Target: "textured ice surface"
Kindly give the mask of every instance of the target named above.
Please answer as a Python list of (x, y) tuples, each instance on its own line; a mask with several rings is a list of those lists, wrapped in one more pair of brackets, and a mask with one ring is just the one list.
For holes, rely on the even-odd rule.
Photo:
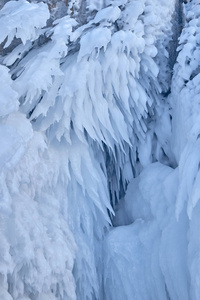
[(58, 18), (45, 26), (50, 15), (47, 4), (21, 1), (9, 1), (0, 11), (0, 35), (1, 47), (10, 45), (14, 38), (19, 38), (18, 44), (8, 48), (0, 58), (0, 238), (0, 297), (4, 300), (67, 300), (105, 299), (110, 300), (169, 300), (200, 300), (199, 271), (199, 204), (199, 133), (199, 38), (199, 0), (193, 1), (184, 6), (185, 24), (180, 37), (179, 52), (171, 85), (170, 79), (169, 42), (173, 35), (172, 20), (176, 1), (141, 0), (85, 1), (68, 1), (68, 15), (64, 17), (60, 7), (51, 7), (51, 18)]

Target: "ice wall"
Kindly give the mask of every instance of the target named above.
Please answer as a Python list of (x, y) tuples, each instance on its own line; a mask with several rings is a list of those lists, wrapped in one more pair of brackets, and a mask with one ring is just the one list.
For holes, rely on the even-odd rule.
[[(169, 140), (171, 150), (175, 160), (172, 168), (159, 163), (154, 163), (144, 168), (140, 175), (129, 184), (125, 198), (119, 205), (115, 220), (116, 227), (106, 237), (104, 247), (105, 263), (104, 276), (105, 292), (105, 299), (199, 299), (199, 240), (198, 236), (199, 220), (199, 125), (199, 49), (198, 45), (200, 1), (191, 1), (183, 6), (185, 25), (180, 35), (177, 61), (174, 67), (174, 74), (172, 78), (171, 93), (168, 98), (172, 123), (172, 132)], [(114, 287), (109, 290), (108, 286)]]
[[(126, 0), (104, 1), (69, 1), (64, 11), (52, 2), (50, 7), (42, 3), (31, 3), (21, 0), (8, 2), (0, 11), (1, 32), (0, 41), (6, 50), (0, 57), (1, 120), (0, 133), (3, 143), (0, 152), (1, 181), (0, 224), (1, 228), (0, 265), (0, 296), (4, 300), (89, 299), (138, 300), (161, 299), (199, 299), (198, 273), (198, 180), (199, 176), (198, 131), (198, 55), (199, 1), (193, 1), (185, 6), (186, 24), (181, 34), (179, 53), (171, 85), (171, 77), (168, 53), (170, 40), (173, 35), (172, 19), (174, 15), (175, 1)], [(18, 39), (18, 43), (10, 48), (13, 39)], [(115, 219), (112, 211), (117, 209)], [(80, 19), (80, 11), (85, 17)]]

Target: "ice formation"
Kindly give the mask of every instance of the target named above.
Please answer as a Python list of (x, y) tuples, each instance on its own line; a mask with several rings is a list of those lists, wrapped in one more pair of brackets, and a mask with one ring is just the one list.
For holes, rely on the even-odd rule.
[(200, 244), (198, 236), (200, 207), (199, 200), (200, 161), (199, 148), (199, 115), (200, 53), (199, 47), (200, 25), (200, 0), (193, 0), (185, 4), (177, 0), (109, 0), (103, 1), (87, 0), (55, 1), (51, 0), (43, 2), (20, 0), (0, 4), (0, 134), (1, 140), (0, 157), (0, 300), (104, 300), (200, 300), (200, 294)]

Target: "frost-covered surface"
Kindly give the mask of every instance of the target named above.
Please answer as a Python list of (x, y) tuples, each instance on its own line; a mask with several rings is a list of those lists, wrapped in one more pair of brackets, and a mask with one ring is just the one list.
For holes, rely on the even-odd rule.
[(25, 0), (18, 1), (10, 1), (1, 9), (0, 14), (0, 25), (1, 29), (0, 36), (0, 43), (4, 41), (8, 37), (6, 42), (5, 47), (9, 46), (14, 37), (22, 39), (23, 44), (25, 44), (27, 40), (34, 41), (38, 36), (36, 29), (42, 27), (46, 25), (46, 19), (48, 19), (50, 15), (47, 9), (45, 4), (41, 3), (35, 4), (30, 4)]
[[(130, 183), (124, 200), (119, 205), (115, 220), (116, 227), (107, 235), (104, 246), (105, 264), (104, 272), (105, 292), (105, 299), (187, 299), (197, 300), (200, 296), (199, 273), (200, 268), (199, 261), (199, 252), (200, 248), (199, 237), (199, 221), (200, 207), (199, 199), (200, 191), (199, 186), (200, 182), (199, 167), (200, 158), (199, 153), (199, 84), (200, 62), (199, 42), (200, 24), (199, 20), (200, 12), (200, 1), (191, 1), (183, 7), (185, 15), (185, 25), (180, 36), (177, 62), (174, 68), (174, 74), (172, 80), (172, 91), (169, 98), (172, 121), (172, 134), (170, 142), (175, 168), (171, 168), (159, 163), (151, 164), (144, 169), (139, 176)], [(116, 282), (123, 287), (116, 290)]]
[(200, 68), (200, 51), (199, 47), (200, 25), (200, 1), (195, 0), (185, 5), (185, 25), (180, 38), (180, 43), (178, 61), (175, 69), (173, 90), (171, 101), (173, 110), (173, 131), (172, 144), (178, 165), (179, 179), (178, 191), (176, 205), (176, 214), (178, 218), (185, 209), (189, 219), (188, 234), (188, 268), (190, 276), (190, 299), (199, 299), (200, 295), (199, 272), (200, 268), (199, 259), (199, 254), (200, 246), (198, 237), (199, 219), (199, 211), (200, 207), (199, 198), (200, 192), (199, 188), (200, 182), (199, 164), (200, 160), (199, 151), (199, 133), (200, 135), (199, 120), (200, 113), (199, 104)]
[[(117, 218), (117, 225), (128, 224), (125, 226), (120, 226), (110, 232), (107, 236), (104, 248), (105, 262), (104, 281), (106, 286), (104, 299), (141, 299), (145, 300), (152, 299), (161, 299), (165, 300), (172, 299), (195, 299), (189, 297), (189, 279), (186, 261), (187, 261), (187, 226), (188, 222), (186, 214), (182, 213), (178, 222), (176, 219), (175, 212), (175, 208), (178, 179), (178, 171), (159, 163), (155, 163), (150, 165), (136, 178), (129, 185), (125, 199)], [(122, 288), (116, 289), (116, 282)]]
[[(199, 1), (193, 1), (185, 6), (186, 24), (180, 38), (180, 51), (175, 68), (172, 87), (168, 52), (169, 42), (172, 36), (172, 22), (176, 1), (144, 0), (68, 1), (64, 8), (64, 2), (31, 3), (21, 0), (10, 1), (0, 10), (1, 44), (6, 50), (0, 58), (0, 136), (1, 140), (0, 159), (0, 186), (1, 190), (0, 209), (0, 298), (4, 300), (91, 299), (126, 300), (173, 299), (194, 300), (199, 299), (200, 288), (198, 284), (199, 268), (198, 222), (199, 174), (198, 86), (199, 60), (198, 40), (199, 36)], [(112, 218), (118, 202), (116, 217)], [(112, 223), (119, 228), (112, 229)], [(171, 87), (171, 95), (166, 99)]]

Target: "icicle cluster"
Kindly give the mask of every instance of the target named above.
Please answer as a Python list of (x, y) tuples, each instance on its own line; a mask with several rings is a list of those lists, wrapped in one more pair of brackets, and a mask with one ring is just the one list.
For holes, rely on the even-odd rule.
[[(105, 292), (104, 299), (172, 299), (197, 300), (200, 296), (199, 273), (199, 251), (200, 247), (199, 238), (199, 218), (200, 210), (199, 195), (200, 191), (199, 186), (199, 164), (200, 160), (199, 153), (199, 81), (200, 75), (199, 60), (200, 6), (200, 1), (189, 1), (183, 7), (185, 15), (185, 25), (180, 35), (177, 62), (174, 68), (174, 74), (172, 80), (172, 91), (168, 99), (171, 105), (172, 127), (172, 135), (169, 139), (174, 169), (159, 163), (151, 164), (144, 169), (139, 176), (130, 183), (124, 201), (120, 203), (116, 216), (115, 223), (118, 227), (112, 230), (105, 239), (104, 250), (105, 259), (104, 278)], [(116, 282), (120, 288), (116, 289)]]
[[(173, 271), (170, 266), (177, 265), (177, 278), (183, 273), (177, 286), (178, 291), (186, 281), (182, 255), (177, 262), (175, 254), (167, 270), (165, 258), (169, 259), (171, 252), (165, 247), (167, 239), (175, 240), (186, 223), (179, 225), (172, 236), (165, 225), (170, 219), (175, 225), (175, 191), (163, 192), (177, 182), (174, 173), (170, 168), (158, 164), (148, 167), (154, 160), (167, 164), (172, 161), (173, 152), (170, 146), (170, 114), (162, 93), (169, 89), (169, 74), (167, 46), (172, 35), (171, 24), (175, 1), (126, 0), (100, 1), (69, 1), (68, 6), (69, 15), (56, 19), (51, 26), (45, 27), (50, 15), (47, 5), (20, 0), (8, 2), (0, 12), (0, 23), (2, 27), (0, 41), (5, 50), (0, 58), (1, 119), (0, 134), (4, 144), (0, 152), (1, 180), (0, 225), (1, 229), (0, 264), (0, 298), (7, 300), (14, 299), (49, 299), (132, 299), (133, 295), (140, 299), (167, 299), (168, 292), (173, 299), (187, 299), (185, 289), (180, 292), (183, 298), (175, 298), (176, 290), (171, 282)], [(102, 240), (109, 227), (110, 219), (117, 200), (124, 195), (128, 183), (146, 167), (148, 168), (129, 187), (122, 213), (118, 213), (115, 221), (117, 225), (134, 222), (130, 227), (117, 229), (111, 232), (106, 239), (102, 255)], [(161, 263), (158, 259), (161, 235), (163, 231)], [(139, 269), (138, 259), (142, 259), (143, 268)], [(179, 247), (186, 244), (185, 235)], [(157, 210), (162, 192), (161, 207)], [(81, 13), (85, 13), (83, 21), (80, 17)], [(126, 211), (129, 215), (123, 222)], [(120, 283), (116, 289), (117, 278)], [(180, 251), (175, 246), (175, 253)], [(132, 209), (132, 193), (134, 198)], [(157, 244), (151, 245), (155, 239)]]
[(174, 83), (172, 87), (172, 96), (171, 100), (173, 111), (173, 132), (172, 143), (178, 166), (178, 176), (179, 180), (176, 205), (176, 214), (178, 219), (183, 212), (187, 213), (188, 219), (187, 237), (188, 241), (187, 253), (188, 269), (190, 281), (190, 290), (189, 299), (199, 299), (200, 295), (199, 272), (199, 252), (200, 246), (198, 237), (200, 205), (199, 200), (200, 171), (199, 170), (200, 161), (199, 148), (200, 145), (199, 140), (200, 133), (199, 120), (200, 116), (199, 101), (200, 69), (200, 51), (199, 47), (200, 25), (200, 1), (195, 0), (184, 5), (185, 17), (185, 26), (180, 37), (179, 53), (175, 70), (174, 79)]

